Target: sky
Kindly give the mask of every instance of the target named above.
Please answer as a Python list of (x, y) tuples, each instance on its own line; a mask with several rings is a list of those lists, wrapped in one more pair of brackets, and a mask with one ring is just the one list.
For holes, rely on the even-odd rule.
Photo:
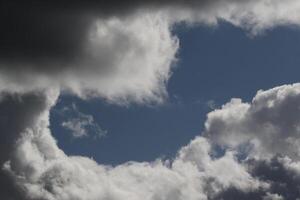
[(53, 1), (49, 2), (31, 1), (4, 1), (0, 3), (0, 20), (2, 27), (0, 40), (0, 199), (14, 200), (180, 200), (300, 200), (300, 85), (299, 81), (300, 3), (296, 0), (210, 0), (170, 0), (156, 1), (140, 0), (119, 2), (106, 0), (92, 2), (72, 1)]
[[(147, 106), (133, 105), (125, 106), (113, 105), (101, 100), (94, 99), (87, 102), (69, 95), (62, 96), (57, 105), (53, 108), (52, 117), (53, 122), (51, 127), (60, 147), (69, 155), (82, 155), (94, 158), (97, 162), (107, 164), (119, 164), (129, 161), (152, 161), (159, 157), (166, 158), (171, 158), (176, 155), (177, 151), (195, 137), (202, 134), (207, 113), (221, 106), (234, 97), (240, 98), (249, 103), (259, 88), (265, 90), (281, 85), (299, 82), (299, 71), (300, 59), (298, 55), (300, 51), (300, 39), (299, 30), (294, 27), (279, 27), (255, 37), (248, 36), (244, 30), (235, 27), (223, 21), (218, 27), (211, 28), (206, 26), (188, 27), (180, 25), (173, 30), (180, 40), (180, 49), (177, 56), (178, 60), (168, 83), (168, 89), (169, 99), (162, 105)], [(74, 139), (72, 133), (61, 126), (61, 122), (68, 119), (68, 114), (62, 115), (58, 111), (75, 103), (81, 112), (92, 115), (97, 123), (107, 132), (106, 136), (95, 140), (91, 131), (91, 136), (80, 139)]]

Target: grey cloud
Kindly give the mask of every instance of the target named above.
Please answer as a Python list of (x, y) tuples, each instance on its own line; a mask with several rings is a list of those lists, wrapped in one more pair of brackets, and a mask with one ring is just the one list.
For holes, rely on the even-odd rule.
[(227, 0), (200, 1), (194, 0), (186, 1), (182, 0), (146, 1), (98, 1), (94, 2), (75, 1), (71, 4), (65, 1), (53, 1), (49, 2), (33, 1), (22, 2), (21, 1), (1, 1), (0, 19), (2, 30), (0, 34), (0, 90), (7, 88), (16, 91), (27, 91), (51, 85), (84, 98), (93, 97), (101, 97), (112, 103), (126, 104), (133, 101), (138, 103), (161, 102), (167, 97), (166, 84), (171, 74), (179, 44), (178, 40), (171, 32), (173, 25), (179, 23), (197, 24), (202, 23), (216, 26), (219, 20), (223, 20), (245, 29), (253, 34), (282, 25), (299, 25), (300, 19), (299, 13), (300, 5), (298, 1), (290, 0), (285, 1), (273, 0), (253, 0), (249, 1)]
[[(28, 91), (50, 86), (59, 87), (62, 91), (70, 92), (84, 98), (91, 97), (101, 97), (110, 102), (122, 104), (126, 104), (131, 101), (139, 103), (143, 103), (151, 101), (162, 102), (167, 96), (165, 85), (170, 75), (172, 66), (175, 61), (175, 54), (178, 48), (178, 42), (176, 38), (172, 36), (168, 22), (158, 13), (142, 12), (144, 13), (134, 13), (130, 16), (121, 18), (113, 17), (106, 19), (101, 18), (93, 23), (92, 31), (89, 31), (88, 37), (81, 48), (84, 52), (77, 56), (73, 56), (76, 60), (64, 63), (46, 58), (47, 62), (37, 63), (26, 62), (16, 58), (12, 59), (14, 63), (8, 62), (1, 63), (0, 58), (0, 90), (23, 91)], [(35, 58), (35, 54), (28, 52)], [(50, 42), (55, 46), (55, 42)]]
[(300, 196), (299, 187), (300, 189), (300, 181), (299, 172), (293, 171), (286, 167), (284, 162), (284, 158), (276, 156), (270, 160), (256, 161), (250, 161), (252, 166), (252, 172), (253, 176), (258, 177), (262, 180), (267, 181), (271, 184), (270, 188), (270, 192), (278, 195), (284, 198), (282, 199), (290, 200), (299, 198)]
[(299, 171), (294, 170), (289, 167), (289, 165), (297, 165), (299, 168), (299, 163), (295, 162), (290, 163), (285, 157), (275, 156), (270, 159), (263, 160), (251, 159), (246, 161), (249, 168), (249, 173), (254, 177), (269, 184), (269, 188), (259, 188), (256, 190), (245, 192), (240, 190), (233, 187), (223, 191), (217, 195), (216, 199), (231, 200), (232, 199), (271, 200), (294, 200), (299, 199), (300, 195), (299, 189), (300, 187), (300, 177)]
[[(141, 9), (154, 10), (167, 10), (171, 9), (175, 14), (169, 16), (174, 17), (179, 9), (189, 12), (185, 16), (189, 15), (202, 22), (214, 20), (221, 18), (241, 26), (257, 26), (262, 28), (271, 23), (266, 20), (273, 20), (275, 24), (286, 23), (295, 23), (299, 16), (286, 16), (286, 7), (293, 13), (299, 9), (299, 4), (290, 0), (284, 3), (277, 0), (266, 1), (250, 0), (252, 1), (238, 0), (183, 0), (143, 1), (139, 0), (129, 1), (95, 1), (91, 2), (79, 1), (73, 1), (69, 3), (65, 1), (53, 1), (49, 2), (31, 1), (24, 2), (20, 1), (11, 1), (5, 0), (1, 2), (1, 18), (2, 30), (0, 34), (0, 40), (3, 48), (0, 49), (0, 58), (3, 63), (12, 63), (16, 62), (21, 64), (28, 63), (39, 63), (36, 65), (29, 65), (36, 68), (37, 71), (42, 70), (52, 71), (62, 67), (58, 63), (68, 63), (83, 53), (82, 51), (88, 37), (94, 22), (99, 18), (106, 19), (112, 17), (125, 17), (134, 13)], [(48, 63), (54, 61), (53, 65), (46, 67), (39, 65)], [(266, 8), (265, 13), (261, 13), (261, 8)], [(173, 21), (188, 19), (189, 18), (179, 18)], [(238, 22), (240, 21), (244, 22), (244, 24)]]
[[(44, 92), (32, 92), (34, 93), (19, 95), (21, 94), (12, 93), (4, 92), (6, 93), (1, 93), (0, 97), (1, 101), (0, 106), (0, 127), (1, 131), (0, 150), (0, 163), (1, 167), (0, 176), (0, 196), (1, 198), (10, 200), (25, 199), (23, 190), (17, 187), (11, 176), (4, 172), (2, 167), (6, 161), (12, 158), (17, 144), (17, 142), (25, 130), (36, 125), (36, 121), (43, 113), (45, 109), (49, 109), (49, 103), (46, 99), (46, 96), (42, 95)], [(51, 94), (56, 95), (49, 91), (49, 95)]]

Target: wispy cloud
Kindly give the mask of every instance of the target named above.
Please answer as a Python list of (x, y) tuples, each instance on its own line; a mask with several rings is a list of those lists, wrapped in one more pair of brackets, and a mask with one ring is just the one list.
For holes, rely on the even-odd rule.
[(92, 115), (87, 114), (80, 112), (75, 103), (74, 103), (69, 107), (64, 107), (62, 111), (66, 118), (69, 118), (61, 123), (61, 125), (71, 133), (74, 138), (91, 137), (91, 136), (96, 139), (102, 138), (102, 137), (106, 136), (108, 131), (107, 130), (103, 130), (98, 123), (97, 123)]

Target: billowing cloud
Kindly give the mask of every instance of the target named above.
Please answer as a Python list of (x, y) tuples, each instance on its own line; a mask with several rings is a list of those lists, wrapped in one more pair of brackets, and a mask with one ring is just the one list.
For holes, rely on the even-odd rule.
[[(14, 126), (8, 127), (4, 123), (5, 129), (3, 135), (8, 145), (2, 147), (3, 152), (10, 152), (10, 154), (1, 154), (2, 173), (1, 180), (8, 179), (15, 184), (10, 187), (12, 191), (10, 198), (14, 195), (19, 195), (27, 199), (65, 200), (70, 199), (137, 199), (145, 198), (150, 200), (167, 199), (193, 199), (197, 200), (215, 196), (227, 188), (234, 187), (245, 192), (251, 191), (261, 187), (267, 188), (268, 184), (255, 179), (246, 171), (246, 167), (238, 163), (234, 155), (230, 152), (221, 158), (215, 159), (210, 155), (211, 147), (208, 141), (201, 137), (195, 139), (187, 146), (180, 150), (174, 161), (162, 160), (141, 163), (131, 162), (113, 167), (98, 164), (94, 161), (88, 158), (77, 156), (67, 157), (57, 146), (55, 141), (51, 135), (48, 127), (49, 123), (49, 110), (57, 98), (57, 93), (51, 91), (51, 96), (46, 92), (33, 92), (21, 95), (4, 94), (0, 106), (12, 111), (10, 118), (17, 118), (20, 122), (14, 120)], [(22, 122), (20, 126), (15, 125)]]
[[(166, 82), (170, 76), (172, 64), (175, 60), (175, 54), (178, 48), (178, 42), (176, 38), (171, 35), (167, 21), (163, 18), (161, 14), (143, 13), (123, 18), (112, 17), (108, 19), (98, 19), (93, 25), (85, 43), (81, 47), (82, 53), (76, 56), (70, 61), (66, 62), (62, 62), (55, 58), (51, 59), (47, 58), (43, 61), (28, 58), (28, 62), (21, 59), (13, 58), (11, 62), (4, 61), (2, 64), (0, 59), (0, 90), (21, 91), (26, 91), (46, 87), (50, 85), (60, 87), (62, 90), (71, 92), (83, 98), (88, 97), (100, 96), (112, 102), (124, 104), (131, 100), (140, 103), (151, 101), (162, 102), (167, 95), (165, 88)], [(38, 58), (33, 53), (33, 58)]]
[[(115, 167), (99, 164), (89, 158), (77, 156), (67, 156), (58, 147), (49, 130), (49, 111), (55, 103), (58, 96), (58, 90), (34, 91), (29, 93), (19, 94), (2, 93), (0, 107), (1, 114), (7, 111), (9, 119), (13, 119), (12, 126), (8, 126), (5, 116), (1, 118), (1, 126), (3, 142), (0, 158), (2, 167), (1, 176), (1, 184), (5, 189), (0, 194), (8, 199), (43, 199), (47, 200), (90, 199), (111, 199), (116, 200), (145, 198), (151, 200), (166, 199), (191, 200), (222, 199), (226, 200), (233, 199), (294, 199), (300, 195), (298, 189), (300, 185), (300, 162), (297, 157), (290, 153), (283, 144), (288, 137), (297, 142), (298, 133), (296, 129), (288, 129), (284, 132), (279, 132), (289, 124), (297, 122), (298, 104), (290, 102), (296, 102), (299, 95), (299, 84), (282, 86), (265, 91), (259, 91), (251, 104), (235, 100), (208, 114), (208, 118), (206, 122), (206, 137), (197, 137), (186, 146), (180, 149), (176, 157), (170, 160), (164, 160), (158, 159), (152, 162), (130, 162), (115, 166)], [(262, 144), (244, 152), (243, 145), (255, 140), (257, 142), (252, 145)], [(223, 145), (225, 154), (217, 155), (214, 148), (215, 144)], [(232, 138), (231, 133), (241, 142), (237, 145), (232, 145), (226, 138)], [(271, 151), (269, 143), (278, 143), (276, 149)], [(289, 113), (289, 118), (284, 118), (283, 110)], [(268, 122), (267, 129), (262, 123)], [(259, 116), (259, 120), (255, 120), (253, 116)], [(245, 153), (244, 158), (240, 157), (241, 153)], [(251, 132), (250, 126), (256, 132)], [(275, 134), (274, 138), (268, 135)], [(269, 138), (265, 142), (264, 138)]]
[(211, 140), (217, 144), (228, 147), (235, 148), (243, 147), (247, 144), (248, 150), (253, 151), (253, 156), (268, 157), (278, 154), (298, 160), (300, 155), (299, 149), (300, 139), (300, 84), (296, 84), (292, 85), (286, 85), (278, 87), (265, 91), (259, 91), (253, 99), (251, 103), (243, 103), (241, 99), (232, 99), (229, 103), (225, 104), (222, 108), (209, 113), (205, 125), (205, 133)]
[(84, 98), (91, 97), (101, 97), (110, 102), (124, 104), (134, 101), (138, 103), (161, 102), (167, 97), (166, 84), (172, 72), (172, 67), (176, 61), (176, 55), (179, 45), (179, 40), (172, 33), (172, 27), (177, 23), (216, 25), (220, 19), (246, 29), (249, 33), (256, 34), (276, 26), (299, 25), (300, 21), (300, 2), (293, 0), (282, 1), (278, 0), (211, 0), (194, 0), (184, 1), (180, 0), (146, 1), (135, 0), (118, 2), (114, 1), (102, 1), (92, 2), (74, 1), (70, 4), (63, 1), (40, 2), (34, 1), (25, 2), (11, 1), (2, 1), (0, 13), (1, 26), (0, 41), (2, 47), (0, 51), (0, 90), (7, 89), (15, 91), (27, 91), (51, 85), (55, 85), (65, 91), (70, 92)]
[[(1, 32), (0, 37), (0, 126), (1, 133), (0, 151), (0, 197), (4, 199), (45, 200), (87, 200), (102, 199), (115, 200), (132, 199), (160, 200), (257, 199), (282, 199), (293, 200), (299, 197), (300, 154), (297, 147), (299, 143), (299, 106), (300, 88), (299, 84), (283, 86), (266, 91), (259, 91), (251, 103), (244, 103), (239, 99), (233, 99), (220, 109), (209, 113), (205, 126), (204, 137), (197, 137), (179, 151), (177, 156), (172, 160), (158, 160), (151, 162), (129, 162), (114, 167), (99, 164), (89, 158), (77, 156), (67, 156), (57, 145), (49, 129), (49, 111), (56, 101), (61, 91), (69, 92), (83, 98), (100, 97), (112, 103), (125, 104), (132, 102), (142, 103), (161, 102), (167, 97), (166, 84), (171, 74), (179, 44), (178, 38), (172, 33), (173, 24), (179, 23), (216, 25), (220, 19), (245, 29), (251, 34), (256, 34), (277, 26), (300, 25), (300, 2), (293, 0), (258, 0), (166, 1), (136, 1), (124, 1), (120, 4), (115, 1), (92, 3), (75, 2), (71, 5), (64, 2), (54, 1), (47, 3), (33, 1), (22, 3), (7, 1), (1, 2), (0, 11)], [(224, 155), (215, 154), (216, 146), (222, 147)]]

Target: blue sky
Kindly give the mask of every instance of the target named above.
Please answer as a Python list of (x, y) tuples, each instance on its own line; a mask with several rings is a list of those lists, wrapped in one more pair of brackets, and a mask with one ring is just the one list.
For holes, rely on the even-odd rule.
[[(83, 155), (94, 158), (99, 163), (116, 165), (128, 161), (150, 161), (159, 157), (164, 158), (173, 157), (180, 148), (191, 141), (195, 136), (200, 135), (208, 112), (212, 110), (210, 103), (217, 107), (222, 105), (233, 97), (238, 97), (250, 102), (257, 90), (261, 89), (265, 90), (279, 85), (293, 83), (299, 81), (300, 47), (300, 37), (298, 28), (288, 27), (279, 27), (256, 36), (251, 36), (245, 31), (224, 22), (215, 27), (200, 26), (190, 27), (179, 25), (172, 31), (180, 40), (180, 48), (177, 56), (178, 62), (174, 68), (172, 76), (168, 83), (169, 100), (162, 105), (148, 106), (132, 104), (127, 107), (109, 104), (100, 99), (95, 99), (84, 101), (73, 96), (63, 95), (57, 105), (52, 109), (51, 120), (51, 128), (60, 148), (70, 155)], [(71, 117), (67, 115), (61, 115), (58, 111), (74, 102), (82, 113), (92, 115), (101, 128), (108, 131), (107, 136), (99, 139), (91, 137), (77, 139), (72, 137), (70, 133), (61, 126), (61, 121)]]

